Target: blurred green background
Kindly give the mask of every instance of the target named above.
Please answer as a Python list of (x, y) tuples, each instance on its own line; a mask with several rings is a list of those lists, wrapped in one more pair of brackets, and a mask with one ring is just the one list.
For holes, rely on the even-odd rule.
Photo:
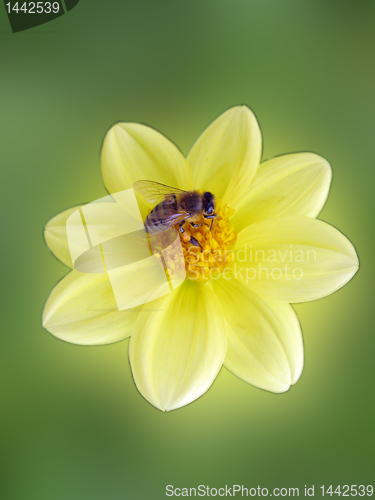
[[(165, 487), (219, 486), (237, 484), (249, 487), (299, 487), (319, 485), (368, 484), (374, 480), (374, 237), (374, 167), (375, 3), (370, 1), (320, 0), (164, 0), (115, 1), (83, 0), (69, 14), (38, 28), (12, 35), (4, 8), (0, 8), (1, 80), (1, 136), (2, 236), (0, 384), (0, 498), (6, 500), (165, 499)], [(222, 111), (241, 102), (250, 106), (258, 116), (264, 137), (263, 159), (294, 151), (317, 151), (332, 163), (334, 178), (329, 198), (320, 218), (339, 228), (357, 247), (362, 269), (346, 287), (325, 299), (296, 306), (303, 328), (306, 352), (304, 373), (297, 385), (284, 395), (274, 395), (249, 386), (223, 369), (208, 394), (185, 408), (165, 414), (153, 408), (136, 392), (127, 357), (128, 341), (104, 347), (79, 347), (57, 340), (40, 326), (42, 309), (50, 290), (68, 270), (49, 253), (41, 234), (47, 219), (67, 208), (106, 195), (100, 176), (99, 153), (106, 130), (118, 120), (146, 123), (163, 132), (186, 152), (200, 132)]]

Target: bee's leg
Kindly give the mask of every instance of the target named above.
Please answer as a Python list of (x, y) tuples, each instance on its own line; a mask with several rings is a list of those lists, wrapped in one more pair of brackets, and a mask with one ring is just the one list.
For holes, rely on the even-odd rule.
[(208, 216), (204, 217), (207, 219), (211, 219), (211, 222), (210, 231), (212, 230), (213, 224), (215, 218), (218, 218), (218, 215), (216, 214)]
[[(202, 246), (200, 244), (197, 239), (191, 236), (189, 241), (192, 245), (197, 246), (198, 246), (203, 250)], [(180, 230), (181, 234), (185, 233), (185, 228), (184, 230), (183, 226), (186, 221), (182, 221), (179, 225)]]
[(197, 239), (193, 237), (190, 238), (190, 243), (195, 246), (199, 246), (203, 252), (203, 249), (201, 245)]
[(199, 227), (203, 225), (203, 223), (200, 223), (196, 224), (192, 222), (190, 222), (191, 226), (195, 228)]
[(185, 231), (183, 228), (183, 226), (185, 222), (185, 220), (183, 221), (179, 224), (180, 231), (182, 235)]

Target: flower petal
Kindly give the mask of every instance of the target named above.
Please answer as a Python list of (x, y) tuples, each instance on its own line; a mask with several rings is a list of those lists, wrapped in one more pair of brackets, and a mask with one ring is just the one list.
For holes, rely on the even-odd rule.
[(322, 209), (327, 198), (332, 176), (330, 165), (324, 158), (312, 153), (296, 153), (277, 157), (261, 163), (250, 187), (235, 207), (236, 211), (231, 220), (238, 232), (250, 224), (263, 220), (281, 216), (298, 215), (316, 217)]
[(224, 365), (234, 374), (245, 381), (262, 389), (274, 392), (284, 392), (299, 379), (303, 366), (303, 347), (302, 334), (297, 316), (290, 305), (276, 301), (261, 298), (249, 290), (235, 279), (227, 280), (221, 279), (213, 282), (213, 288), (220, 301), (223, 313), (229, 326), (227, 336), (228, 346)]
[(164, 302), (157, 300), (145, 306), (137, 321), (130, 343), (129, 356), (136, 385), (141, 394), (152, 404), (163, 411), (169, 411), (183, 406), (195, 400), (207, 391), (216, 377), (224, 360), (226, 349), (226, 333), (219, 303), (213, 292), (207, 287), (187, 280), (176, 290), (165, 297)]
[(251, 290), (277, 300), (294, 303), (314, 300), (329, 295), (343, 286), (351, 279), (358, 269), (358, 259), (354, 248), (347, 238), (336, 229), (322, 221), (302, 216), (277, 218), (252, 224), (239, 233), (234, 251), (236, 260), (234, 268), (236, 277)]
[(57, 284), (51, 293), (46, 303), (43, 313), (43, 326), (51, 333), (60, 339), (74, 344), (91, 345), (109, 344), (124, 339), (131, 334), (136, 320), (141, 311), (141, 307), (119, 311), (116, 302), (107, 273), (93, 274), (83, 273), (73, 270)]
[(45, 227), (44, 236), (46, 243), (54, 255), (62, 262), (69, 267), (73, 267), (67, 239), (66, 222), (70, 215), (75, 211), (81, 207), (77, 206), (62, 212), (49, 220)]
[(187, 157), (188, 162), (192, 167), (194, 187), (198, 189), (206, 189), (232, 206), (247, 191), (259, 165), (261, 154), (261, 134), (257, 120), (251, 110), (245, 106), (238, 106), (228, 110), (216, 119), (202, 134), (195, 143)]
[(158, 182), (183, 189), (189, 189), (191, 184), (191, 175), (185, 159), (182, 154), (175, 145), (159, 132), (147, 126), (134, 123), (118, 123), (109, 130), (104, 141), (101, 154), (101, 164), (103, 179), (108, 191), (112, 193), (131, 188), (134, 182), (140, 180), (149, 180)]

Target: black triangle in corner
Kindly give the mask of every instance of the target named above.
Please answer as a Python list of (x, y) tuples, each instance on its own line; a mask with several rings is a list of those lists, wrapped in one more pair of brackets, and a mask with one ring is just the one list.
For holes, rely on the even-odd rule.
[(65, 2), (66, 10), (69, 11), (73, 8), (78, 4), (79, 0), (65, 0)]

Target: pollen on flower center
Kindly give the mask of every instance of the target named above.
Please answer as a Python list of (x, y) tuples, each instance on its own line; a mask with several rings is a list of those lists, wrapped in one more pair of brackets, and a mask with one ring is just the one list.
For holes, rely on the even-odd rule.
[[(233, 260), (233, 253), (231, 250), (236, 240), (236, 235), (233, 225), (229, 222), (229, 218), (235, 211), (216, 198), (215, 207), (217, 218), (213, 219), (212, 230), (210, 229), (211, 225), (211, 220), (202, 218), (194, 225), (201, 224), (199, 227), (193, 227), (188, 221), (184, 225), (185, 232), (180, 235), (184, 254), (186, 273), (187, 278), (200, 281), (206, 281), (217, 275), (230, 266)], [(190, 241), (191, 237), (198, 241), (200, 246), (193, 245)], [(176, 230), (179, 230), (179, 226), (175, 225)]]

